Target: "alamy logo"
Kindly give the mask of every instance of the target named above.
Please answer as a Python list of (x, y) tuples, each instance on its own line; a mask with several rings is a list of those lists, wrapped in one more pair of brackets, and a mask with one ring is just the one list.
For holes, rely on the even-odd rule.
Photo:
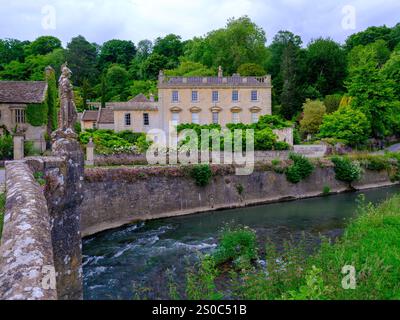
[(356, 9), (354, 6), (350, 5), (343, 6), (342, 13), (344, 16), (342, 20), (342, 28), (345, 30), (355, 30), (356, 28)]
[(356, 270), (354, 266), (347, 265), (342, 268), (342, 274), (346, 276), (342, 279), (342, 288), (345, 290), (355, 290), (356, 288)]
[(55, 30), (56, 28), (57, 21), (56, 20), (56, 11), (55, 7), (50, 5), (43, 6), (41, 12), (43, 16), (41, 23), (43, 29), (46, 30)]

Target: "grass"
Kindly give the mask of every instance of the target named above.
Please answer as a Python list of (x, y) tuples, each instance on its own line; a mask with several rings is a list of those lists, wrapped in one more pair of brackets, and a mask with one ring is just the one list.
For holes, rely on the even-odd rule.
[(5, 194), (4, 193), (0, 194), (0, 240), (1, 238), (3, 227), (4, 218), (5, 208), (5, 200), (6, 202)]
[[(305, 243), (294, 246), (287, 244), (283, 250), (276, 250), (272, 244), (267, 245), (265, 251), (266, 266), (262, 267), (256, 262), (259, 250), (255, 252), (254, 232), (247, 228), (223, 231), (216, 253), (202, 257), (197, 265), (189, 269), (186, 278), (186, 291), (180, 298), (213, 299), (227, 298), (241, 300), (255, 300), (400, 300), (400, 195), (396, 195), (378, 206), (368, 204), (361, 198), (357, 217), (349, 223), (342, 237), (333, 244), (323, 239), (321, 246), (314, 252), (307, 251)], [(343, 286), (348, 280), (346, 270), (349, 266), (355, 270), (354, 289), (347, 289)], [(247, 263), (237, 263), (242, 261)]]

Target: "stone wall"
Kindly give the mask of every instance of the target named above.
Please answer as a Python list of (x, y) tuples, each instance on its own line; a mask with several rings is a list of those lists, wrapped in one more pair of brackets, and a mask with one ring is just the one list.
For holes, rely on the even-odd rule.
[[(84, 199), (82, 206), (82, 232), (84, 236), (89, 235), (136, 221), (183, 215), (220, 209), (224, 209), (287, 200), (291, 200), (322, 195), (326, 185), (334, 193), (348, 191), (352, 189), (348, 184), (336, 180), (333, 165), (327, 165), (323, 168), (318, 167), (308, 179), (297, 184), (288, 183), (285, 174), (280, 174), (266, 168), (260, 168), (249, 176), (237, 176), (229, 167), (214, 175), (211, 183), (205, 187), (200, 187), (178, 167), (140, 168), (88, 168), (85, 174)], [(375, 187), (392, 185), (387, 172), (366, 171), (362, 180), (353, 186), (356, 188)]]
[(7, 189), (6, 212), (4, 223), (4, 229), (0, 249), (0, 300), (8, 299), (13, 300), (17, 299), (26, 300), (57, 299), (57, 292), (56, 287), (51, 285), (56, 283), (51, 234), (50, 218), (43, 190), (35, 180), (28, 164), (24, 160), (6, 163), (6, 183)]
[[(31, 157), (18, 161), (6, 162), (6, 207), (3, 236), (0, 247), (0, 299), (15, 299), (24, 300), (31, 299), (46, 300), (50, 299), (69, 300), (82, 299), (82, 265), (80, 223), (80, 213), (79, 209), (82, 198), (83, 174), (83, 156), (78, 141), (65, 137), (61, 137), (53, 143), (53, 157)], [(39, 178), (43, 181), (44, 185), (39, 185)]]

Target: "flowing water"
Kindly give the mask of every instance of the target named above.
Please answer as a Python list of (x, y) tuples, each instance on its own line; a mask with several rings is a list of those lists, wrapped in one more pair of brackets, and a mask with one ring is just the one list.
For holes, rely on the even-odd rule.
[[(84, 299), (133, 299), (137, 291), (146, 291), (146, 295), (151, 299), (166, 298), (168, 278), (165, 271), (171, 270), (177, 279), (183, 279), (186, 267), (194, 262), (198, 257), (198, 253), (208, 253), (215, 249), (219, 232), (226, 224), (248, 226), (256, 230), (260, 245), (269, 239), (279, 246), (286, 240), (297, 240), (304, 237), (311, 246), (316, 246), (321, 235), (333, 238), (340, 236), (347, 221), (355, 215), (359, 193), (348, 193), (332, 196), (222, 211), (145, 222), (109, 231), (84, 239), (83, 245)], [(377, 203), (400, 191), (400, 186), (364, 191), (367, 201)]]

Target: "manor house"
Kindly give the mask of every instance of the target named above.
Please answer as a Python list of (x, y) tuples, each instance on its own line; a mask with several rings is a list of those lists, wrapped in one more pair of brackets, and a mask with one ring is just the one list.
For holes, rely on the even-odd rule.
[(161, 70), (158, 79), (158, 102), (151, 95), (149, 99), (142, 94), (127, 102), (110, 102), (105, 105), (107, 110), (101, 109), (99, 102), (90, 104), (99, 109), (95, 111), (91, 110), (85, 112), (82, 117), (82, 128), (113, 128), (117, 131), (130, 130), (137, 132), (147, 132), (151, 129), (161, 129), (168, 132), (170, 122), (176, 125), (184, 123), (207, 124), (219, 124), (223, 127), (230, 123), (242, 123), (249, 124), (257, 122), (260, 116), (271, 114), (271, 76), (257, 77), (253, 76), (245, 77), (235, 74), (231, 76), (224, 76), (220, 67), (217, 77), (182, 77), (166, 76)]

